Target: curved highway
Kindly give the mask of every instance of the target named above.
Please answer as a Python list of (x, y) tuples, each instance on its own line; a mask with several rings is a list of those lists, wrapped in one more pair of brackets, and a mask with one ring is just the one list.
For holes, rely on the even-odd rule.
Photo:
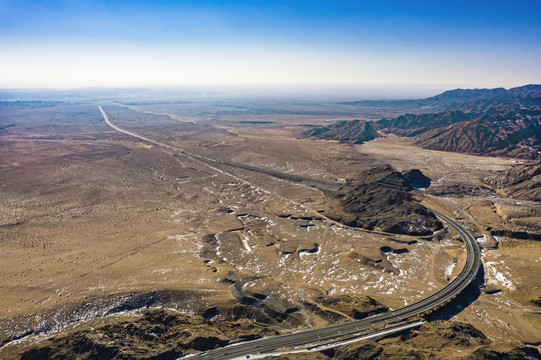
[[(478, 243), (471, 233), (455, 220), (437, 211), (430, 209), (436, 216), (457, 231), (465, 244), (467, 255), (466, 263), (458, 276), (441, 290), (417, 302), (396, 310), (363, 319), (317, 329), (309, 330), (236, 344), (189, 357), (190, 360), (211, 359), (233, 359), (253, 354), (261, 354), (270, 353), (282, 348), (303, 346), (340, 338), (346, 335), (354, 335), (376, 326), (395, 323), (429, 312), (448, 302), (461, 293), (475, 278), (480, 268), (481, 262), (481, 253)], [(139, 135), (122, 129), (111, 123), (100, 105), (100, 111), (108, 125), (121, 132), (148, 142), (200, 158), (269, 174), (268, 170), (256, 168), (246, 165), (223, 161), (187, 151)], [(271, 175), (277, 176), (273, 170)]]
[(251, 354), (268, 353), (287, 347), (295, 347), (317, 343), (323, 341), (330, 341), (348, 335), (353, 335), (379, 325), (396, 323), (421, 314), (429, 312), (451, 300), (462, 292), (476, 276), (481, 264), (481, 254), (479, 246), (473, 235), (457, 222), (451, 218), (432, 209), (436, 216), (453, 228), (459, 233), (466, 247), (467, 253), (466, 263), (460, 274), (450, 283), (446, 287), (426, 298), (397, 310), (373, 316), (363, 319), (317, 329), (251, 341), (209, 351), (189, 358), (190, 360), (211, 359), (232, 359)]

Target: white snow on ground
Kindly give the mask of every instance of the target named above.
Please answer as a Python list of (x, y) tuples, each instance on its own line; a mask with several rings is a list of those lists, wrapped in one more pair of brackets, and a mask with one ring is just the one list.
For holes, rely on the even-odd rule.
[(196, 255), (196, 259), (203, 245), (198, 241), (198, 237), (194, 234), (175, 234), (177, 235), (168, 236), (168, 239), (172, 239), (176, 240), (177, 245), (173, 252), (175, 254), (189, 254)]
[(305, 257), (309, 257), (313, 255), (319, 255), (321, 252), (321, 247), (318, 247), (318, 250), (315, 252), (310, 253), (310, 252), (303, 251), (298, 254), (301, 259), (303, 259)]
[(241, 235), (240, 240), (241, 238), (242, 247), (248, 252), (252, 252), (252, 249), (249, 244), (249, 239), (244, 232), (241, 231)]
[[(497, 285), (501, 285), (512, 291), (516, 290), (516, 285), (508, 278), (509, 270), (504, 264), (503, 261), (488, 261), (483, 259), (483, 263), (485, 271), (485, 275), (488, 284)], [(485, 254), (483, 254), (483, 258), (485, 259)]]
[(454, 262), (452, 262), (444, 269), (444, 273), (446, 277), (451, 277), (451, 276), (456, 265)]
[(482, 246), (487, 245), (488, 241), (488, 240), (485, 234), (484, 233), (482, 237), (477, 237), (476, 239), (478, 243)]
[[(493, 269), (492, 273), (495, 280), (503, 285), (512, 291), (516, 289), (512, 281), (506, 278), (504, 274), (494, 269)], [(490, 263), (484, 264), (488, 267), (495, 263)]]

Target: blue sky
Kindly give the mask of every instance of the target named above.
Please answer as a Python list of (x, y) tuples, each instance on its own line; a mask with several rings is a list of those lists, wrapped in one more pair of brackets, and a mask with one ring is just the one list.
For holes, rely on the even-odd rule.
[(215, 84), (350, 84), (378, 84), (453, 85), (466, 87), (509, 86), (541, 82), (541, 1), (316, 1), (137, 1), (17, 1), (0, 0), (0, 87), (56, 87)]

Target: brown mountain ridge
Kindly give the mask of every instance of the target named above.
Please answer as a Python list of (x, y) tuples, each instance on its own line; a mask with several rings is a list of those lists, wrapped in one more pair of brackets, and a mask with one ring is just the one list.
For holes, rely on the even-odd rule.
[[(329, 140), (335, 140), (360, 144), (388, 133), (414, 138), (415, 142), (423, 148), (488, 156), (500, 156), (534, 160), (539, 159), (541, 152), (541, 85), (529, 85), (508, 90), (502, 88), (492, 89), (452, 90), (430, 98), (419, 100), (377, 102), (378, 106), (397, 106), (401, 104), (406, 108), (413, 106), (445, 109), (445, 111), (419, 114), (406, 114), (390, 119), (383, 119), (373, 122), (368, 122), (363, 120), (341, 121), (326, 126), (314, 127), (303, 135)], [(374, 104), (374, 102), (356, 102), (346, 104)]]

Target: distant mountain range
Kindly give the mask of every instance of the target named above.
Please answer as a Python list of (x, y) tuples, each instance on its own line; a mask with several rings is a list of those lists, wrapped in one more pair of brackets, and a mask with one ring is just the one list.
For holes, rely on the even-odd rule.
[(367, 101), (341, 103), (355, 106), (411, 109), (429, 108), (432, 112), (417, 115), (407, 114), (391, 119), (382, 119), (373, 123), (362, 120), (342, 121), (326, 126), (315, 127), (306, 132), (305, 135), (330, 140), (347, 141), (357, 143), (368, 141), (387, 133), (414, 138), (417, 144), (424, 148), (438, 150), (484, 155), (515, 157), (529, 159), (539, 159), (541, 152), (541, 85), (528, 85), (507, 90), (502, 88), (490, 89), (459, 89), (448, 91), (430, 98), (414, 100)]
[(432, 112), (437, 111), (450, 111), (455, 110), (470, 111), (474, 110), (486, 112), (488, 111), (509, 110), (518, 110), (522, 108), (536, 106), (541, 106), (541, 85), (526, 85), (507, 90), (503, 88), (485, 89), (457, 89), (447, 91), (435, 96), (423, 99), (407, 100), (390, 100), (374, 101), (372, 100), (364, 101), (343, 102), (340, 104), (368, 107), (399, 108), (424, 108)]

